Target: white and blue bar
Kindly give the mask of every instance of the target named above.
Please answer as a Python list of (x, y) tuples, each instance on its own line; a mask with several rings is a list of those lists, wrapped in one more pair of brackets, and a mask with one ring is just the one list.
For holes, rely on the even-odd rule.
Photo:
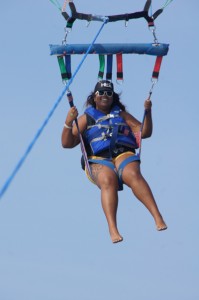
[[(91, 48), (88, 53), (89, 54), (116, 54), (120, 53), (125, 54), (143, 54), (157, 56), (163, 56), (167, 55), (169, 48), (169, 44), (157, 43), (159, 44), (151, 43), (137, 43), (139, 44), (134, 43), (122, 44), (115, 43), (112, 43), (108, 44), (93, 44)], [(50, 54), (53, 55), (64, 55), (81, 54), (85, 54), (90, 46), (90, 44), (76, 44), (56, 45), (52, 45), (51, 43), (50, 48)]]

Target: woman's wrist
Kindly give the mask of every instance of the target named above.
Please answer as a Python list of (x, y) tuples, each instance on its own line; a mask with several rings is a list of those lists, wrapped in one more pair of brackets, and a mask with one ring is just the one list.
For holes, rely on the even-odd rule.
[(68, 125), (68, 123), (67, 125), (65, 121), (64, 126), (64, 127), (68, 129), (72, 129), (72, 124)]
[(151, 112), (152, 109), (150, 108), (145, 108), (146, 113), (147, 112)]

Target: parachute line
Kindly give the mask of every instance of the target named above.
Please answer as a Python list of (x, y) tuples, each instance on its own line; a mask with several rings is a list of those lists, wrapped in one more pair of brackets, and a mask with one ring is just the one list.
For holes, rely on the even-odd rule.
[(60, 11), (62, 10), (61, 6), (57, 0), (50, 0), (50, 2), (56, 6)]

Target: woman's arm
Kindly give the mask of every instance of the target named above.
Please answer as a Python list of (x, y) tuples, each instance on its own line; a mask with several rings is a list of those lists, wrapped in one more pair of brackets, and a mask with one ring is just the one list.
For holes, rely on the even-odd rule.
[(142, 131), (142, 138), (147, 138), (151, 136), (152, 134), (153, 128), (152, 115), (151, 111), (152, 103), (150, 100), (146, 100), (144, 104), (145, 112), (145, 117), (143, 126)]
[[(61, 140), (63, 148), (72, 148), (79, 144), (80, 142), (77, 127), (74, 121), (78, 116), (78, 112), (76, 107), (72, 107), (69, 111), (66, 118), (64, 128), (63, 128)], [(78, 118), (78, 126), (81, 134), (87, 127), (86, 115), (83, 115)]]
[[(145, 107), (146, 114), (142, 130), (142, 138), (147, 138), (151, 136), (153, 127), (152, 121), (151, 108), (152, 104), (150, 100), (146, 100), (144, 104), (144, 109)], [(134, 134), (140, 132), (141, 126), (142, 124), (137, 119), (127, 112), (123, 111), (121, 113), (122, 118), (123, 117), (127, 124), (131, 129)]]
[(141, 124), (137, 119), (127, 112), (126, 111), (122, 111), (120, 114), (123, 119), (124, 119), (127, 124), (131, 129), (133, 133), (135, 133), (140, 132)]

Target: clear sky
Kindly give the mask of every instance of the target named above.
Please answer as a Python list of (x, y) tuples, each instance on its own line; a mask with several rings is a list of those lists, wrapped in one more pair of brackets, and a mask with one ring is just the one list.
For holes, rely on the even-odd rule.
[[(199, 3), (195, 0), (189, 1), (173, 1), (156, 21), (156, 31), (159, 42), (170, 43), (170, 51), (163, 61), (160, 77), (152, 95), (154, 129), (153, 136), (143, 142), (141, 171), (152, 189), (159, 207), (168, 225), (168, 231), (157, 232), (152, 218), (148, 212), (135, 198), (127, 187), (119, 194), (118, 223), (119, 229), (124, 238), (122, 243), (114, 245), (110, 241), (106, 221), (101, 208), (99, 190), (87, 180), (80, 166), (80, 147), (68, 150), (61, 148), (61, 134), (66, 115), (69, 107), (66, 98), (62, 100), (25, 162), (0, 201), (0, 300), (104, 300), (108, 299), (121, 300), (169, 300), (199, 300), (198, 278), (199, 272), (198, 197), (199, 193), (198, 174), (198, 119), (199, 103), (197, 98), (198, 92)], [(2, 1), (0, 12), (1, 53), (0, 58), (0, 189), (22, 156), (64, 88), (61, 80), (56, 57), (50, 56), (49, 44), (60, 44), (64, 36), (65, 22), (58, 9), (49, 1)], [(150, 81), (155, 57), (140, 55), (124, 55), (124, 85), (117, 85), (113, 73), (113, 81), (117, 92), (122, 92), (121, 98), (131, 113), (141, 121), (143, 113), (143, 104), (151, 85)], [(96, 42), (140, 43), (154, 42), (145, 20), (129, 21), (127, 28), (123, 22), (107, 23)], [(98, 70), (98, 56), (89, 55), (70, 87), (80, 114), (83, 112), (83, 104), (96, 83)], [(139, 11), (144, 7), (145, 1), (106, 1), (76, 0), (75, 5), (80, 12), (106, 15)], [(90, 43), (103, 23), (93, 22), (87, 27), (85, 21), (76, 21), (68, 38), (68, 43)], [(83, 56), (72, 56), (73, 73)], [(153, 1), (153, 11), (162, 6), (165, 1)]]

